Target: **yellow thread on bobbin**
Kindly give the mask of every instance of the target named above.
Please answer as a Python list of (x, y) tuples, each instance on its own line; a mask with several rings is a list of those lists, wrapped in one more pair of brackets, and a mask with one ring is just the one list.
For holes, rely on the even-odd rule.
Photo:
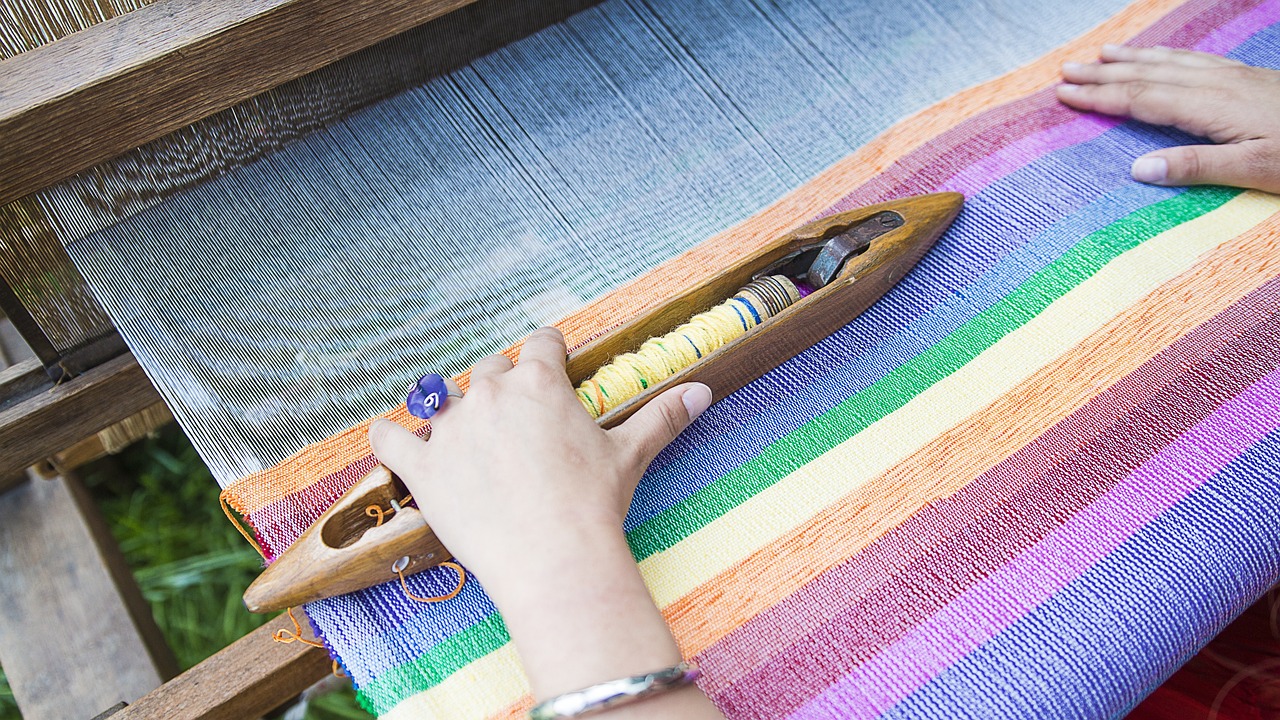
[(593, 418), (597, 418), (673, 375), (743, 334), (800, 299), (800, 293), (792, 281), (782, 276), (768, 276), (755, 279), (728, 300), (694, 317), (665, 335), (647, 340), (635, 352), (619, 355), (580, 385), (577, 391), (581, 401)]

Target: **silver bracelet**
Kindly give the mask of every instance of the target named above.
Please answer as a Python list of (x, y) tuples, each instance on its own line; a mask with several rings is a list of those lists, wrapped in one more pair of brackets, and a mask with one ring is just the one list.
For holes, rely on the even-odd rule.
[(692, 684), (700, 676), (696, 665), (688, 661), (654, 672), (600, 683), (577, 691), (566, 693), (542, 702), (533, 707), (529, 713), (530, 720), (552, 720), (578, 717), (622, 705), (629, 704), (660, 693)]

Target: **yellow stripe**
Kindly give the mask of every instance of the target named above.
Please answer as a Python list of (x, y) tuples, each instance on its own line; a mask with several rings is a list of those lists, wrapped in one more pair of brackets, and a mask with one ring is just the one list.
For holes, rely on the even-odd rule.
[(989, 404), (1078, 343), (1154, 289), (1193, 266), (1199, 256), (1256, 225), (1280, 209), (1280, 198), (1251, 191), (1238, 196), (1214, 211), (1177, 226), (1120, 255), (1088, 279), (1060, 297), (1029, 322), (1009, 334), (954, 373), (913, 398), (907, 404), (664, 551), (648, 558), (639, 565), (659, 607), (664, 607), (708, 581), (759, 548), (769, 544), (843, 496), (912, 455), (932, 439)]
[[(1280, 197), (1248, 191), (1214, 211), (1169, 230), (1120, 255), (1088, 279), (1059, 298), (1036, 317), (900, 408), (668, 549), (639, 563), (657, 605), (664, 608), (811, 518), (843, 496), (912, 455), (933, 438), (960, 423), (1014, 388), (1037, 370), (1053, 361), (1158, 287), (1191, 268), (1204, 253), (1245, 232), (1280, 211)], [(510, 643), (464, 668), (485, 672), (483, 683), (477, 678), (463, 686), (453, 683), (454, 677), (397, 705), (390, 717), (400, 718), (401, 708), (450, 708), (449, 716), (459, 713), (461, 701), (481, 709), (474, 695), (483, 695), (484, 717), (510, 707), (528, 692), (517, 666), (518, 683), (513, 682), (507, 665), (481, 665), (492, 656), (515, 656)]]
[(398, 703), (393, 709), (381, 716), (385, 720), (420, 720), (424, 718), (489, 717), (499, 713), (513, 702), (528, 694), (529, 688), (513, 645), (509, 642), (500, 648), (464, 666), (429, 691), (416, 694)]

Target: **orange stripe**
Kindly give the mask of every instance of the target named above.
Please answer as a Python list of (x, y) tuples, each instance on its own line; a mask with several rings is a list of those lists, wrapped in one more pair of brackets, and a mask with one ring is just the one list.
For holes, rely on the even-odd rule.
[[(1195, 266), (1130, 307), (1055, 362), (1043, 368), (981, 412), (941, 436), (887, 472), (878, 476), (773, 544), (759, 550), (662, 610), (686, 658), (696, 655), (832, 567), (848, 559), (909, 518), (922, 507), (949, 496), (1022, 447), (1190, 331), (1280, 273), (1280, 213), (1204, 256)], [(527, 696), (496, 717), (518, 718), (532, 702)], [(729, 684), (736, 678), (717, 678), (717, 684)], [(798, 637), (808, 631), (799, 626), (793, 629)], [(781, 637), (774, 646), (788, 644)]]
[[(950, 496), (999, 462), (1030, 442), (1186, 334), (1280, 273), (1280, 215), (1274, 215), (1261, 225), (1213, 250), (1192, 268), (1127, 309), (1052, 364), (1045, 366), (984, 410), (934, 440), (905, 461), (850, 494), (775, 545), (764, 548), (663, 610), (687, 652), (703, 650), (765, 609), (771, 607), (832, 566), (857, 553), (928, 504)], [(704, 612), (714, 600), (714, 615)]]
[[(849, 193), (942, 132), (981, 113), (1057, 84), (1062, 61), (1089, 59), (1100, 44), (1124, 42), (1181, 4), (1183, 0), (1139, 0), (1096, 28), (1030, 64), (944, 100), (900, 122), (868, 144), (738, 226), (725, 230), (557, 322), (571, 347), (578, 347), (671, 295), (714, 274), (717, 268), (782, 234), (803, 221), (816, 216)], [(272, 468), (247, 476), (224, 490), (225, 500), (242, 514), (252, 513), (370, 454), (366, 433), (371, 419), (304, 449)], [(414, 429), (423, 424), (400, 407), (380, 416)], [(519, 352), (519, 342), (501, 353), (515, 360)], [(455, 379), (465, 391), (469, 373)]]

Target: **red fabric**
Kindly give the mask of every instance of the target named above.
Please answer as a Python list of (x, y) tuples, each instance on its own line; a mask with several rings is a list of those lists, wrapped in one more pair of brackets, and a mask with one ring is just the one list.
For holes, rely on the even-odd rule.
[(1128, 715), (1129, 720), (1280, 720), (1280, 587), (1274, 588), (1230, 625), (1213, 641), (1171, 677)]

